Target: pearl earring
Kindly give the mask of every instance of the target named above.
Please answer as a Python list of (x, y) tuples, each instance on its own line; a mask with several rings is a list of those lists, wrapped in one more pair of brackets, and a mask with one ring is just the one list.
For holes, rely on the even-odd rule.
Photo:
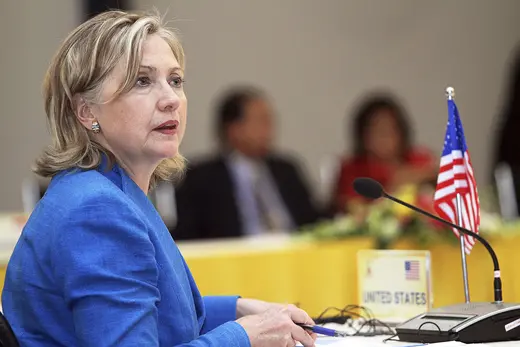
[(94, 121), (91, 126), (92, 131), (95, 133), (99, 133), (100, 131), (100, 126), (98, 122), (96, 121)]

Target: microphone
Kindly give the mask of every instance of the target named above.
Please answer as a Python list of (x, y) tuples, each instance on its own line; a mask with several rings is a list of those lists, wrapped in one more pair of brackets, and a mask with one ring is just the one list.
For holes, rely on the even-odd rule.
[(492, 259), (494, 267), (494, 299), (495, 303), (502, 303), (502, 286), (499, 263), (496, 254), (491, 246), (483, 237), (478, 234), (443, 219), (417, 207), (403, 201), (385, 192), (381, 184), (378, 181), (365, 177), (354, 179), (353, 187), (356, 192), (366, 198), (373, 200), (383, 197), (393, 201), (410, 209), (456, 229), (462, 233), (473, 237), (483, 244), (489, 253)]

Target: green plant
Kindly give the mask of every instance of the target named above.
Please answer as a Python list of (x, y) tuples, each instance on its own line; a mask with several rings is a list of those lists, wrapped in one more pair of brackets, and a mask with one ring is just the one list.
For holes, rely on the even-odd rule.
[[(354, 237), (365, 236), (374, 238), (374, 248), (381, 249), (391, 248), (394, 243), (402, 239), (412, 239), (420, 246), (425, 247), (433, 243), (443, 243), (455, 245), (459, 242), (450, 228), (419, 214), (396, 208), (396, 205), (389, 201), (382, 201), (364, 206), (358, 212), (348, 215), (340, 216), (333, 220), (325, 221), (303, 228), (301, 234), (303, 238), (318, 240), (343, 239)], [(520, 221), (516, 222), (504, 223), (496, 213), (489, 213), (481, 208), (481, 224), (480, 233), (490, 235), (520, 232)], [(429, 205), (431, 205), (431, 198), (415, 195), (415, 201), (429, 201)], [(435, 214), (430, 206), (422, 206)], [(487, 199), (491, 199), (492, 195), (484, 195)], [(482, 203), (481, 197), (481, 206), (486, 206), (486, 200)]]

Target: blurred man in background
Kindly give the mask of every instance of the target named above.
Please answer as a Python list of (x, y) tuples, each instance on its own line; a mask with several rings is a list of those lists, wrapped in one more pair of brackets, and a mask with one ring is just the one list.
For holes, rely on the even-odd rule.
[(309, 192), (296, 164), (291, 159), (274, 153), (272, 146), (274, 135), (274, 112), (266, 97), (258, 90), (251, 88), (238, 88), (231, 91), (223, 98), (217, 108), (216, 121), (216, 130), (221, 146), (216, 156), (193, 164), (189, 167), (185, 178), (176, 191), (176, 197), (178, 209), (177, 224), (172, 233), (175, 240), (235, 237), (273, 232), (289, 232), (303, 225), (316, 222), (321, 217), (313, 202)]

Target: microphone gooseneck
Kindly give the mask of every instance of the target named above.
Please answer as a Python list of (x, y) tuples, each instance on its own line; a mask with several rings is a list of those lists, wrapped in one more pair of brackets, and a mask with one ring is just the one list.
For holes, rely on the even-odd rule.
[(355, 179), (353, 185), (356, 192), (364, 197), (374, 200), (383, 197), (406, 207), (412, 210), (458, 230), (459, 231), (476, 239), (481, 243), (482, 243), (489, 253), (492, 259), (494, 267), (494, 298), (496, 303), (502, 302), (502, 286), (499, 262), (495, 252), (489, 243), (483, 237), (478, 234), (443, 219), (408, 203), (386, 193), (380, 183), (370, 178), (363, 177)]

